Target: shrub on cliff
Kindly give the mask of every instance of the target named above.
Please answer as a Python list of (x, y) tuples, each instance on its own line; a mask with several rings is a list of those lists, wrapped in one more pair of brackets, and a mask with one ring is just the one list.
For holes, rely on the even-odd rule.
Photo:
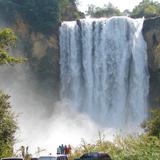
[(54, 32), (57, 32), (59, 26), (59, 22), (63, 20), (75, 20), (76, 18), (80, 18), (80, 11), (79, 13), (76, 7), (75, 0), (4, 0), (0, 0), (0, 10), (1, 16), (4, 20), (14, 24), (16, 21), (17, 15), (21, 17), (30, 27), (30, 31), (39, 32), (48, 35)]
[(13, 47), (15, 46), (16, 37), (14, 33), (11, 29), (7, 28), (6, 28), (0, 31), (0, 65), (5, 64), (11, 64), (20, 63), (24, 61), (25, 60), (21, 57), (16, 57), (18, 58), (9, 55), (9, 50)]
[(133, 10), (131, 14), (131, 17), (136, 18), (144, 17), (147, 18), (158, 16), (160, 15), (160, 3), (156, 1), (154, 2), (151, 0), (144, 0), (138, 4)]
[(101, 17), (109, 17), (116, 16), (120, 16), (121, 14), (120, 10), (111, 3), (106, 4), (108, 5), (104, 5), (104, 7), (100, 8), (101, 7), (97, 7), (93, 5), (89, 5), (88, 9), (87, 14), (88, 15), (92, 17), (98, 18)]

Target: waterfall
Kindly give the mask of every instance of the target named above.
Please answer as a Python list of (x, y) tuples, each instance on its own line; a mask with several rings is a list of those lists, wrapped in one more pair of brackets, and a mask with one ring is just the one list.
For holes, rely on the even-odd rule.
[(66, 98), (72, 101), (75, 110), (79, 112), (85, 113), (98, 123), (104, 126), (121, 128), (126, 126), (137, 125), (145, 119), (147, 115), (147, 100), (149, 84), (148, 68), (147, 61), (146, 44), (143, 38), (141, 31), (143, 24), (143, 19), (133, 19), (126, 17), (115, 17), (107, 19), (103, 18), (99, 19), (84, 19), (76, 21), (62, 23), (60, 29), (60, 58), (61, 98)]

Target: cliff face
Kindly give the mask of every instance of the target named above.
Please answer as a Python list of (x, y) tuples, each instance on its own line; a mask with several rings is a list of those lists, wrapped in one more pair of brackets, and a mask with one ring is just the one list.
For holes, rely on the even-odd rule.
[(32, 72), (40, 86), (39, 88), (40, 88), (49, 92), (53, 92), (53, 87), (54, 89), (54, 96), (56, 97), (58, 96), (59, 84), (59, 69), (58, 40), (58, 30), (53, 32), (49, 35), (44, 34), (44, 33), (33, 31), (30, 30), (30, 28), (29, 24), (25, 22), (21, 16), (17, 16), (16, 20), (14, 24), (10, 26), (15, 31), (18, 38), (17, 43), (16, 51), (14, 52), (19, 55), (23, 55), (28, 58), (27, 62)]
[(23, 55), (28, 58), (28, 62), (30, 69), (40, 85), (38, 87), (47, 92), (57, 98), (59, 94), (59, 50), (58, 44), (59, 26), (59, 22), (65, 20), (74, 20), (83, 16), (77, 9), (74, 0), (40, 0), (36, 1), (30, 0), (25, 1), (17, 0), (0, 0), (0, 20), (5, 22), (6, 26), (12, 28), (16, 33), (18, 39), (17, 41), (16, 54)]
[(151, 106), (156, 107), (160, 106), (160, 17), (156, 17), (156, 18), (147, 19), (144, 21), (143, 28), (143, 35), (145, 40), (147, 44), (148, 61), (149, 65), (150, 77), (150, 88), (149, 92), (150, 104)]

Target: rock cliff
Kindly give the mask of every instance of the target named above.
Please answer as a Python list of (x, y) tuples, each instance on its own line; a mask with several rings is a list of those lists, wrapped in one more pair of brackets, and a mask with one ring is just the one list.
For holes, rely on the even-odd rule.
[(0, 0), (0, 21), (4, 23), (4, 27), (8, 27), (12, 28), (15, 32), (18, 38), (15, 53), (19, 55), (23, 55), (28, 58), (28, 65), (34, 76), (37, 80), (38, 88), (44, 90), (54, 97), (58, 97), (59, 93), (59, 49), (58, 43), (59, 27), (59, 22), (65, 20), (75, 20), (79, 18), (85, 16), (80, 12), (78, 11), (74, 0), (41, 0), (35, 1), (29, 0), (25, 1), (17, 0)]
[(149, 66), (150, 78), (150, 87), (149, 92), (150, 104), (151, 106), (156, 107), (160, 106), (160, 17), (156, 17), (154, 18), (147, 19), (144, 21), (143, 28), (143, 35), (145, 40), (147, 44), (148, 62)]

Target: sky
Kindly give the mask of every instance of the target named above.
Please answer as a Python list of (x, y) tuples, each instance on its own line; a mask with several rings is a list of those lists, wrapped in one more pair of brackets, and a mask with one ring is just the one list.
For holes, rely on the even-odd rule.
[[(78, 7), (80, 11), (85, 12), (87, 9), (89, 4), (93, 4), (99, 7), (101, 7), (105, 4), (108, 4), (108, 2), (111, 2), (112, 4), (120, 9), (120, 11), (124, 11), (125, 9), (129, 9), (131, 12), (134, 7), (135, 6), (139, 4), (142, 0), (79, 0), (79, 7)], [(160, 0), (156, 0), (159, 2), (160, 2)]]

